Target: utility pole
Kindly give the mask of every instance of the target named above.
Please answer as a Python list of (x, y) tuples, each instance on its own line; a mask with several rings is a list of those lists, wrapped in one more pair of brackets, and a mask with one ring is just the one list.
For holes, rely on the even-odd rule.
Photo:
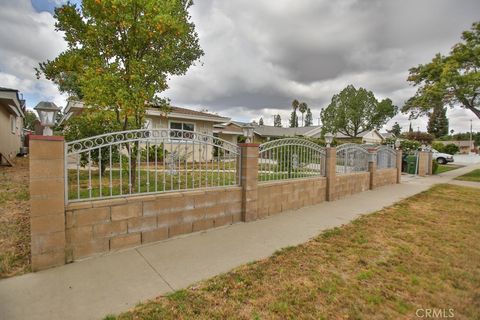
[(470, 119), (470, 134), (469, 149), (469, 154), (471, 153), (473, 148), (471, 147), (473, 147), (472, 143), (473, 127), (472, 120), (474, 119)]

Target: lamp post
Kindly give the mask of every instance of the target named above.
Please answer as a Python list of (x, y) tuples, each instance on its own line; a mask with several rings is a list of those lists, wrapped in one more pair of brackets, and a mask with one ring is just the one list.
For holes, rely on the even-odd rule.
[(251, 143), (252, 141), (254, 131), (254, 127), (249, 125), (247, 125), (243, 127), (243, 133), (246, 138), (246, 143)]
[(398, 150), (399, 150), (399, 149), (401, 145), (400, 139), (396, 139), (395, 142), (394, 146), (395, 144), (395, 149)]
[(34, 110), (36, 110), (39, 116), (40, 120), (40, 124), (44, 127), (43, 132), (43, 136), (52, 136), (53, 132), (51, 128), (55, 125), (55, 121), (57, 113), (62, 109), (58, 107), (52, 102), (47, 102), (43, 101), (38, 103)]
[(330, 147), (332, 142), (333, 142), (333, 137), (334, 137), (332, 133), (329, 132), (325, 134), (324, 137), (326, 143), (326, 147), (328, 148)]

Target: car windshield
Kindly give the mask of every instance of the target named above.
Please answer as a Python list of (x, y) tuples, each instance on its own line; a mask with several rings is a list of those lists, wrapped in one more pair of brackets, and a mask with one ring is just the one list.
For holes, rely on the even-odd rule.
[(431, 149), (432, 152), (435, 153), (440, 153), (435, 149)]

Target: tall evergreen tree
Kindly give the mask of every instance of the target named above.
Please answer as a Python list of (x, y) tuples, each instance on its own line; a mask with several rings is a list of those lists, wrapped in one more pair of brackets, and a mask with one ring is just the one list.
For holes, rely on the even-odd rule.
[(300, 112), (302, 115), (302, 126), (305, 126), (304, 121), (304, 115), (308, 108), (308, 106), (305, 102), (301, 102), (298, 107)]
[(264, 125), (264, 121), (262, 116), (259, 120), (259, 125), (262, 125), (260, 126)]
[(274, 116), (274, 126), (277, 127), (282, 127), (282, 122), (280, 114), (278, 114)]
[(409, 132), (413, 132), (413, 129), (412, 124), (410, 121), (409, 128)]
[(446, 108), (440, 105), (434, 107), (432, 112), (430, 113), (429, 118), (427, 129), (428, 132), (437, 138), (448, 135), (449, 122), (446, 115)]
[(298, 127), (298, 117), (295, 110), (293, 111), (292, 111), (289, 122), (290, 127)]
[(313, 124), (313, 116), (311, 111), (310, 108), (307, 108), (305, 120), (305, 125), (306, 127), (314, 125)]
[(293, 112), (291, 113), (290, 122), (290, 127), (298, 127), (298, 117), (296, 113), (296, 112), (300, 105), (299, 101), (296, 99), (295, 98), (292, 102), (292, 104)]
[(401, 126), (397, 123), (399, 122), (395, 122), (394, 125), (393, 125), (391, 130), (389, 130), (387, 131), (393, 134), (398, 137), (401, 133)]

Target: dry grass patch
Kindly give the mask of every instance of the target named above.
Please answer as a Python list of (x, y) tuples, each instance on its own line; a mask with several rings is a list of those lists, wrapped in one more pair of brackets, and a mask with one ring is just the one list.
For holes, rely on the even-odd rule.
[(21, 274), (30, 271), (30, 214), (28, 182), (29, 181), (28, 158), (16, 158), (15, 167), (0, 167), (0, 278), (8, 277)]
[(454, 309), (455, 319), (479, 319), (480, 312), (480, 190), (450, 185), (440, 185), (379, 212), (362, 217), (347, 225), (326, 231), (313, 240), (299, 246), (283, 249), (267, 259), (246, 265), (188, 288), (140, 305), (128, 312), (120, 315), (118, 319), (388, 319), (414, 319), (417, 308)]

